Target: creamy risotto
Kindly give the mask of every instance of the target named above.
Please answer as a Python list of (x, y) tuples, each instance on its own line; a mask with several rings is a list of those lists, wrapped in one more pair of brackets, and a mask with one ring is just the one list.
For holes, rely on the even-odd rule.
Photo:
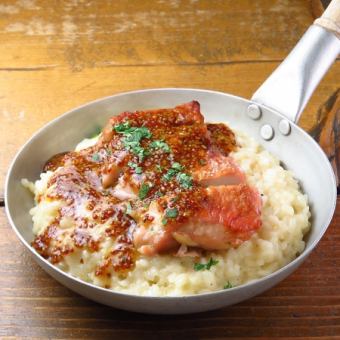
[[(68, 252), (67, 247), (75, 233), (75, 220), (67, 216), (58, 219), (61, 209), (68, 207), (65, 199), (50, 199), (49, 194), (53, 187), (50, 183), (55, 173), (62, 170), (62, 166), (56, 169), (42, 173), (40, 179), (33, 183), (23, 179), (22, 184), (34, 193), (35, 205), (30, 211), (33, 222), (33, 233), (38, 236), (45, 235), (47, 228), (57, 222), (58, 226), (56, 233), (62, 238), (63, 256), (54, 261), (55, 265), (64, 271), (87, 282), (117, 291), (148, 296), (176, 296), (196, 294), (230, 288), (266, 276), (290, 262), (304, 250), (305, 244), (303, 239), (310, 227), (309, 219), (310, 215), (307, 198), (300, 190), (299, 186), (292, 173), (281, 166), (280, 161), (263, 148), (254, 140), (240, 131), (235, 132), (238, 148), (229, 155), (238, 165), (245, 175), (247, 184), (257, 189), (262, 201), (261, 220), (263, 225), (247, 239), (228, 249), (202, 251), (190, 256), (182, 256), (172, 253), (158, 253), (150, 255), (141, 252), (134, 259), (134, 266), (129, 270), (124, 271), (106, 270), (104, 275), (98, 275), (98, 268), (104, 268), (105, 261), (116, 245), (116, 240), (107, 231), (109, 221), (101, 223), (93, 219), (93, 214), (83, 205), (79, 205), (79, 214), (86, 219), (90, 231), (86, 236), (81, 234), (82, 229), (78, 230), (78, 247), (74, 247)], [(81, 142), (77, 148), (77, 152), (96, 143), (97, 138)], [(94, 248), (84, 241), (88, 235), (96, 242)], [(44, 240), (41, 236), (40, 243)]]

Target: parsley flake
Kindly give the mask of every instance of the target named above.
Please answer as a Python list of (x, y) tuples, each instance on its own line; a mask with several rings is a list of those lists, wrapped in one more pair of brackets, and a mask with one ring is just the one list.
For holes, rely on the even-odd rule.
[(176, 208), (170, 208), (166, 210), (165, 216), (169, 218), (176, 218), (178, 215), (178, 209)]
[(119, 124), (114, 126), (113, 128), (116, 132), (121, 133), (129, 133), (131, 132), (133, 128), (130, 127), (130, 123), (127, 121), (123, 123), (121, 123)]
[(177, 180), (181, 186), (185, 189), (190, 189), (192, 186), (192, 177), (190, 175), (183, 173), (178, 173), (176, 177)]
[(205, 270), (206, 269), (206, 265), (201, 263), (195, 263), (194, 266), (194, 270), (197, 271)]
[(233, 286), (228, 280), (227, 284), (224, 285), (223, 289), (228, 289), (233, 288)]
[(143, 183), (140, 188), (139, 191), (138, 195), (141, 200), (145, 199), (146, 198), (149, 191), (151, 187), (147, 184)]
[(194, 269), (195, 271), (210, 270), (211, 267), (217, 265), (219, 261), (212, 258), (210, 258), (210, 260), (206, 263), (195, 263), (194, 265)]
[(190, 189), (192, 186), (192, 177), (189, 175), (185, 173), (181, 172), (184, 168), (180, 163), (176, 162), (174, 162), (171, 167), (163, 177), (164, 182), (165, 181), (169, 181), (174, 177), (176, 176), (176, 178), (179, 184), (185, 189)]
[(128, 166), (135, 171), (136, 174), (142, 174), (142, 168), (137, 165), (137, 164), (132, 162), (128, 162)]
[(158, 191), (155, 193), (155, 197), (160, 197), (164, 196), (164, 193), (160, 192), (162, 191)]
[(168, 181), (169, 181), (179, 173), (183, 168), (184, 167), (179, 164), (181, 163), (175, 162), (174, 162), (171, 167), (163, 177), (163, 180)]
[(131, 150), (134, 154), (138, 156), (139, 160), (139, 161), (143, 161), (145, 157), (149, 155), (150, 153), (149, 151), (145, 149), (140, 146), (135, 147), (131, 148)]
[(174, 162), (172, 165), (172, 169), (179, 171), (183, 170), (183, 166), (179, 163), (178, 162)]
[(167, 153), (170, 153), (171, 151), (171, 150), (168, 144), (165, 142), (161, 140), (156, 140), (150, 143), (150, 147), (156, 149), (160, 149)]
[(163, 180), (168, 181), (170, 181), (178, 172), (174, 169), (170, 168), (164, 176), (163, 174)]
[(148, 128), (143, 126), (141, 127), (131, 127), (129, 121), (122, 123), (114, 126), (113, 128), (116, 132), (124, 135), (122, 142), (125, 148), (129, 151), (138, 156), (140, 161), (141, 161), (151, 153), (142, 147), (140, 143), (143, 138), (151, 138), (152, 134)]
[(100, 161), (100, 157), (98, 153), (94, 153), (92, 156), (92, 160), (95, 162), (99, 162)]
[(167, 219), (164, 217), (161, 222), (162, 222), (163, 225), (166, 225), (167, 223)]

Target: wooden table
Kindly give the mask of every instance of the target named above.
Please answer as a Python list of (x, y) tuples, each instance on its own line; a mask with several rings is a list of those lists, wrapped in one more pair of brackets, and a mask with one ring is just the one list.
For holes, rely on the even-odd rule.
[[(322, 2), (305, 0), (217, 1), (205, 0), (113, 1), (61, 1), (7, 0), (0, 3), (0, 131), (2, 146), (0, 153), (0, 321), (0, 337), (61, 338), (190, 338), (258, 337), (269, 338), (280, 336), (285, 338), (306, 337), (340, 338), (340, 247), (340, 212), (338, 208), (331, 225), (319, 245), (303, 266), (287, 279), (266, 293), (238, 305), (207, 313), (182, 316), (152, 316), (129, 313), (99, 305), (73, 293), (56, 282), (40, 269), (17, 239), (5, 217), (3, 203), (3, 182), (10, 161), (18, 149), (38, 128), (65, 111), (90, 100), (128, 90), (158, 87), (182, 87), (205, 88), (228, 92), (249, 98), (254, 91), (284, 58), (307, 28), (322, 11)], [(338, 60), (319, 86), (307, 107), (300, 123), (302, 127), (314, 133), (330, 156), (339, 151), (339, 93), (340, 65)]]

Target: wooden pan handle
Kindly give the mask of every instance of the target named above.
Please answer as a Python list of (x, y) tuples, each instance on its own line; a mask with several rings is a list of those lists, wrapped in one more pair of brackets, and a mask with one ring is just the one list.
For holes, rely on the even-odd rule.
[(332, 0), (328, 7), (326, 9), (322, 16), (314, 21), (314, 24), (320, 26), (333, 33), (340, 39), (340, 0)]

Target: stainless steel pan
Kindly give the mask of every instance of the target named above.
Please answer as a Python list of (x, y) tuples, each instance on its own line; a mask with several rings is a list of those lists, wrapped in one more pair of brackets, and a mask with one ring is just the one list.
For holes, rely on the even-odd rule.
[[(312, 138), (295, 124), (301, 112), (319, 81), (340, 52), (340, 42), (336, 35), (340, 33), (340, 0), (334, 1), (324, 15), (311, 26), (289, 56), (258, 90), (250, 100), (219, 92), (195, 89), (156, 89), (137, 91), (115, 95), (92, 102), (66, 113), (48, 124), (35, 134), (22, 148), (16, 156), (9, 170), (6, 181), (5, 196), (6, 212), (13, 229), (41, 267), (57, 280), (77, 293), (104, 304), (123, 309), (147, 313), (176, 314), (205, 311), (237, 303), (260, 293), (273, 286), (286, 277), (302, 263), (317, 244), (329, 225), (334, 212), (336, 201), (336, 187), (334, 174), (328, 160), (322, 150)], [(218, 292), (182, 297), (144, 297), (124, 294), (97, 287), (72, 277), (52, 265), (35, 252), (30, 243), (33, 239), (31, 218), (28, 212), (33, 205), (33, 199), (20, 183), (21, 178), (37, 179), (45, 161), (58, 152), (72, 149), (80, 140), (94, 132), (96, 126), (103, 126), (109, 117), (122, 111), (164, 107), (170, 107), (192, 100), (198, 100), (207, 121), (226, 121), (258, 140), (264, 147), (279, 158), (288, 169), (292, 170), (300, 182), (302, 188), (308, 195), (312, 213), (312, 228), (307, 240), (306, 248), (302, 254), (283, 268), (268, 276), (245, 285)]]

